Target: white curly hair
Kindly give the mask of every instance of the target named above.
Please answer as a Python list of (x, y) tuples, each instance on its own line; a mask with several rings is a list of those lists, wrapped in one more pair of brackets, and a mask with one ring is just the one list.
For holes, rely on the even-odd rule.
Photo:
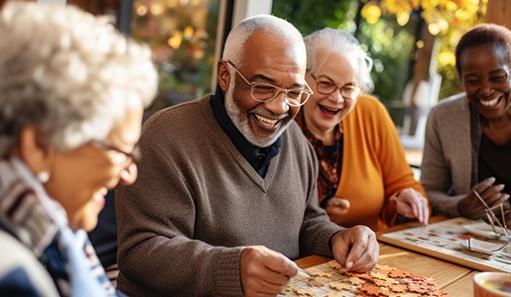
[(17, 143), (22, 126), (33, 126), (38, 128), (38, 140), (42, 145), (64, 151), (73, 149), (92, 140), (103, 140), (108, 134), (119, 119), (123, 118), (129, 104), (135, 100), (148, 107), (156, 94), (158, 82), (157, 73), (152, 62), (149, 48), (125, 37), (112, 26), (105, 21), (71, 6), (67, 6), (11, 1), (6, 4), (0, 14), (0, 116), (0, 157), (7, 156)]
[[(323, 65), (328, 62), (329, 55), (325, 53), (332, 53), (346, 56), (357, 71), (357, 84), (361, 86), (364, 92), (369, 93), (374, 89), (374, 83), (370, 75), (373, 62), (367, 53), (362, 49), (358, 40), (349, 33), (339, 29), (325, 28), (316, 31), (304, 37), (304, 41), (307, 49), (307, 72), (308, 74), (318, 69)], [(318, 55), (318, 51), (321, 51), (322, 55)], [(319, 56), (320, 60), (316, 60)]]

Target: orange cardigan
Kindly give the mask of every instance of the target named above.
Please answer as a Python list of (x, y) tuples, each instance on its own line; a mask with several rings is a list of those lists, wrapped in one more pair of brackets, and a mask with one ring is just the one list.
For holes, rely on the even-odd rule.
[(349, 200), (351, 205), (347, 214), (334, 219), (340, 225), (348, 227), (359, 224), (365, 225), (376, 231), (394, 225), (397, 214), (394, 201), (390, 203), (388, 198), (406, 188), (411, 187), (426, 197), (425, 191), (419, 182), (415, 180), (409, 165), (406, 160), (404, 150), (401, 144), (395, 127), (384, 105), (374, 97), (364, 94), (359, 98), (355, 107), (343, 121), (344, 140), (342, 172), (337, 191), (335, 195)]

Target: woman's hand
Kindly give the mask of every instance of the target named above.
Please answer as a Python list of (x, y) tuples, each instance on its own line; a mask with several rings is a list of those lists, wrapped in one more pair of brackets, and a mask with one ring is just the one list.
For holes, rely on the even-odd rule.
[[(494, 177), (490, 177), (474, 185), (471, 192), (466, 197), (459, 201), (457, 207), (458, 211), (461, 216), (473, 219), (479, 219), (485, 217), (485, 207), (475, 193), (476, 191), (478, 194), (490, 208), (498, 205), (509, 199), (509, 195), (501, 191), (504, 189), (504, 184), (494, 185), (495, 179)], [(505, 202), (504, 206), (507, 210), (510, 206)], [(500, 211), (494, 210), (495, 213), (500, 216)]]
[(330, 218), (330, 220), (336, 223), (338, 222), (336, 220), (347, 213), (350, 207), (350, 203), (348, 200), (338, 197), (332, 197), (332, 198), (328, 200), (325, 209)]
[(410, 219), (415, 218), (424, 225), (427, 225), (429, 220), (429, 213), (428, 200), (425, 198), (418, 192), (411, 188), (407, 188), (402, 190), (398, 195), (394, 197), (398, 214)]

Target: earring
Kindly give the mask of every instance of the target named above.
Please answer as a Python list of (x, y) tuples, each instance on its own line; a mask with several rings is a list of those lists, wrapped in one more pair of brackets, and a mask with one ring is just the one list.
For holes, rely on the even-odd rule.
[(49, 181), (50, 177), (50, 175), (48, 171), (42, 171), (36, 174), (37, 178), (43, 185)]

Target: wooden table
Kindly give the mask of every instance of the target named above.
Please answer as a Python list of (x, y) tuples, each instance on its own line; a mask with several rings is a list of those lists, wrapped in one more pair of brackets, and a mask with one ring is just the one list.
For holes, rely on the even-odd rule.
[[(472, 278), (478, 271), (459, 265), (408, 250), (397, 247), (380, 242), (380, 254), (378, 264), (386, 265), (405, 270), (409, 272), (419, 274), (433, 278), (437, 284), (438, 288), (446, 292), (451, 296), (455, 297), (459, 296), (462, 297), (473, 296), (473, 291)], [(332, 259), (313, 255), (294, 261), (302, 268), (307, 268), (327, 262)], [(397, 228), (402, 229), (419, 226), (415, 223), (407, 223)], [(443, 217), (433, 218), (432, 222), (439, 221), (446, 219)], [(399, 230), (395, 227), (384, 232)]]

